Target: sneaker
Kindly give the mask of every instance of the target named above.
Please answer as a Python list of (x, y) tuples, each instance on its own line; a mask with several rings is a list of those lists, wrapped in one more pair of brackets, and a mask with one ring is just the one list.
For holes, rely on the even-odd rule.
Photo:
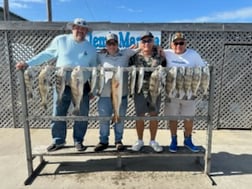
[(199, 147), (195, 146), (192, 142), (192, 139), (190, 135), (189, 137), (185, 137), (184, 142), (184, 146), (188, 148), (190, 151), (195, 152), (199, 152), (200, 151)]
[(152, 149), (156, 152), (162, 152), (163, 151), (163, 147), (158, 144), (158, 142), (154, 141), (150, 141), (149, 145), (151, 145), (149, 146), (153, 148)]
[(59, 144), (53, 144), (55, 143), (51, 144), (51, 145), (47, 147), (47, 151), (50, 152), (52, 152), (60, 149), (64, 147), (65, 143)]
[(135, 151), (140, 151), (143, 146), (144, 146), (144, 142), (142, 140), (138, 140), (135, 144), (132, 145), (132, 150)]
[(120, 141), (118, 142), (116, 142), (115, 145), (117, 150), (119, 151), (123, 151), (125, 148), (122, 142)]
[(169, 151), (174, 153), (177, 152), (178, 147), (177, 146), (177, 136), (172, 136), (172, 140), (170, 146), (169, 147)]
[(99, 143), (98, 146), (97, 144), (94, 150), (95, 152), (102, 151), (107, 148), (108, 148), (108, 142), (107, 144), (103, 143)]
[(77, 151), (82, 151), (86, 150), (86, 147), (81, 143), (77, 143), (76, 142), (75, 147)]

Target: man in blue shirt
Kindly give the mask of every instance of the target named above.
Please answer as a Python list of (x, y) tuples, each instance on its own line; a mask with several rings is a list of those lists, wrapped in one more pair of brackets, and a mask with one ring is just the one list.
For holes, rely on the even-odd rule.
[[(68, 23), (68, 28), (72, 30), (72, 34), (63, 34), (55, 37), (47, 48), (26, 62), (22, 61), (17, 63), (16, 66), (17, 69), (25, 69), (29, 66), (35, 66), (43, 64), (47, 61), (52, 59), (57, 58), (56, 63), (56, 67), (67, 67), (73, 68), (77, 66), (84, 67), (93, 67), (97, 66), (97, 57), (96, 50), (85, 38), (87, 33), (91, 32), (91, 28), (87, 24), (85, 20), (81, 18), (77, 18), (72, 22)], [(53, 143), (46, 149), (49, 151), (53, 151), (57, 150), (61, 148), (65, 145), (66, 134), (67, 128), (65, 121), (52, 121), (52, 126), (51, 124)], [(72, 100), (71, 97), (72, 95), (70, 86), (66, 85), (65, 89), (62, 96), (61, 103), (56, 103), (57, 95), (55, 91), (54, 95), (53, 110), (53, 116), (66, 116), (67, 112)], [(82, 143), (87, 129), (87, 121), (75, 121), (73, 128), (73, 137), (75, 146), (78, 151), (86, 150)], [(89, 85), (87, 81), (85, 84), (82, 100), (81, 100), (79, 116), (88, 116), (89, 108)], [(89, 72), (83, 77), (85, 77), (84, 82), (91, 76)]]

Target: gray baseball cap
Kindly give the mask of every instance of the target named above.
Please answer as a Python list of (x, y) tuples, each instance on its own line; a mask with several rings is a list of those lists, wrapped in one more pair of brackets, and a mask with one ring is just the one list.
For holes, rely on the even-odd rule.
[(106, 42), (110, 41), (108, 40), (113, 40), (117, 42), (118, 42), (118, 36), (117, 35), (113, 33), (110, 33), (106, 35)]

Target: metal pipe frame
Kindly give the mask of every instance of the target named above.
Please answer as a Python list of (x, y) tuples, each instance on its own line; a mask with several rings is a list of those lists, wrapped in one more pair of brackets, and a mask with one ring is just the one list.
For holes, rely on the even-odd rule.
[[(23, 184), (27, 185), (32, 183), (32, 182), (45, 166), (48, 162), (44, 160), (43, 155), (32, 155), (31, 140), (30, 131), (29, 120), (39, 119), (52, 120), (94, 120), (92, 121), (104, 119), (109, 120), (112, 118), (108, 117), (103, 117), (103, 118), (96, 116), (91, 117), (79, 116), (73, 116), (69, 117), (67, 116), (59, 117), (55, 117), (51, 116), (43, 117), (34, 116), (29, 117), (28, 114), (26, 91), (24, 79), (24, 71), (19, 69), (18, 74), (20, 84), (22, 108), (22, 117), (24, 128), (25, 141), (26, 149), (26, 157), (28, 173), (28, 177)], [(188, 118), (196, 120), (206, 120), (208, 125), (207, 129), (207, 133), (206, 152), (204, 152), (204, 173), (209, 176), (211, 163), (211, 156), (212, 134), (212, 118), (214, 94), (214, 80), (215, 72), (214, 67), (211, 66), (210, 73), (210, 79), (208, 111), (208, 116), (158, 116), (152, 117), (146, 116), (140, 117), (132, 116), (122, 117), (123, 120), (135, 120), (140, 119), (149, 120), (156, 119), (161, 120), (178, 119), (182, 120)], [(35, 156), (40, 156), (40, 163), (34, 171), (33, 167), (33, 160)], [(111, 153), (109, 154), (118, 156), (117, 167), (122, 167), (122, 155), (115, 153)], [(151, 154), (140, 154), (143, 155), (153, 155)], [(197, 154), (192, 154), (198, 158)], [(139, 155), (137, 152), (135, 155)], [(160, 156), (163, 154), (157, 154)], [(182, 154), (185, 156), (188, 154)], [(180, 154), (174, 154), (177, 155), (182, 155)], [(66, 153), (62, 155), (67, 155)]]

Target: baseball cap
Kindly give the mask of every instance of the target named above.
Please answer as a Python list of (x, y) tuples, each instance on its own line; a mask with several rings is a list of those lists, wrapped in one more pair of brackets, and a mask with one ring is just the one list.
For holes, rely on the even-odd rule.
[(178, 39), (185, 40), (186, 40), (186, 39), (185, 35), (181, 32), (176, 32), (176, 33), (172, 35), (172, 42), (173, 42)]
[(84, 19), (80, 18), (75, 18), (73, 22), (69, 22), (67, 25), (68, 29), (72, 29), (72, 26), (75, 25), (85, 28), (87, 28), (90, 33), (92, 31), (91, 27), (89, 27)]
[(113, 33), (110, 33), (106, 35), (106, 42), (110, 41), (108, 40), (113, 40), (117, 42), (118, 42), (118, 36), (117, 35)]
[(148, 31), (144, 31), (146, 32), (141, 33), (140, 38), (141, 40), (146, 37), (150, 37), (153, 38), (154, 37), (152, 33)]

